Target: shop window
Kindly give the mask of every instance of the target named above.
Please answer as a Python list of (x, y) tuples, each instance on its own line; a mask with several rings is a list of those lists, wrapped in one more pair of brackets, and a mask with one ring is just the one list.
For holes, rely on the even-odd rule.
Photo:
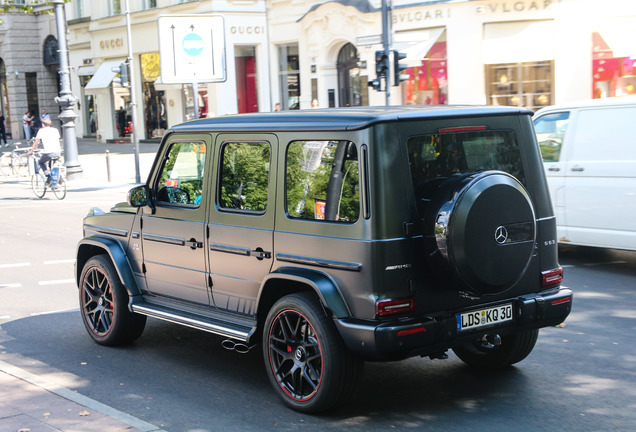
[(360, 208), (359, 179), (359, 165), (355, 144), (349, 141), (295, 141), (288, 146), (286, 166), (286, 200), (287, 214), (292, 218), (349, 223), (353, 223), (358, 219)]
[[(401, 86), (403, 103), (407, 105), (435, 105), (448, 103), (448, 67), (446, 42), (442, 40), (433, 44), (429, 51), (422, 58), (420, 57), (413, 65), (413, 60), (408, 57), (406, 57), (408, 68), (402, 73), (410, 77), (401, 83)], [(389, 78), (393, 81), (393, 75)], [(443, 35), (440, 39), (444, 39)]]
[(235, 46), (235, 61), (237, 93), (237, 97), (238, 113), (243, 113), (258, 112), (257, 67), (256, 62), (255, 47)]
[(339, 99), (340, 106), (363, 106), (368, 105), (368, 93), (367, 76), (361, 76), (360, 62), (357, 49), (351, 43), (347, 43), (339, 52), (337, 65), (338, 75)]
[(237, 143), (233, 142), (224, 144), (221, 157), (220, 207), (225, 209), (264, 213), (267, 207), (270, 158), (271, 151), (268, 143), (260, 142), (249, 142)]
[(298, 45), (284, 45), (278, 47), (279, 61), (279, 75), (282, 109), (300, 109), (300, 85), (299, 56)]
[(553, 73), (553, 61), (544, 61), (520, 63), (492, 64), (486, 65), (486, 85), (488, 102), (492, 105), (505, 106), (517, 106), (535, 110), (545, 106), (553, 104), (553, 84), (554, 80)]
[(144, 120), (145, 134), (147, 138), (161, 138), (167, 128), (167, 114), (165, 96), (164, 92), (156, 89), (155, 82), (158, 78), (160, 74), (160, 70), (159, 53), (151, 53), (141, 54), (140, 58), (142, 81), (144, 108)]
[(610, 46), (607, 43), (600, 33), (594, 32), (592, 36), (593, 40), (593, 98), (617, 97), (636, 94), (636, 58), (620, 56), (617, 56)]

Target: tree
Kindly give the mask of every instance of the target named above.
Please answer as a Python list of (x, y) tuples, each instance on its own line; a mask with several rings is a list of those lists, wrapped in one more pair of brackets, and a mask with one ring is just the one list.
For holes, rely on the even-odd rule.
[[(41, 11), (42, 13), (53, 14), (54, 12), (53, 7), (52, 9), (53, 3), (50, 1), (28, 0), (23, 3), (16, 3), (16, 0), (4, 0), (0, 6), (0, 15), (3, 15), (9, 12), (19, 12), (27, 14), (34, 12), (34, 6), (48, 6), (49, 8)], [(4, 24), (4, 20), (0, 18), (0, 24)], [(64, 0), (65, 4), (72, 0)]]

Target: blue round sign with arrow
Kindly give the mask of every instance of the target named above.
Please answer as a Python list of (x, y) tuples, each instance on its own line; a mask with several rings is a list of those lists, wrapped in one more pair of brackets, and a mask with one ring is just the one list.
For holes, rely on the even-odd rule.
[(202, 53), (204, 46), (204, 42), (203, 38), (199, 35), (195, 33), (189, 33), (183, 38), (182, 45), (183, 49), (185, 53), (191, 56), (197, 56)]

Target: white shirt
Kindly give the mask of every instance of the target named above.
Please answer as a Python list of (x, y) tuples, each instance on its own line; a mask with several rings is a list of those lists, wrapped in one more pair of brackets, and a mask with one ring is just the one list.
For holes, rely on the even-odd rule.
[(61, 153), (60, 138), (59, 132), (56, 128), (50, 127), (42, 127), (37, 133), (36, 138), (40, 139), (44, 148), (44, 153)]

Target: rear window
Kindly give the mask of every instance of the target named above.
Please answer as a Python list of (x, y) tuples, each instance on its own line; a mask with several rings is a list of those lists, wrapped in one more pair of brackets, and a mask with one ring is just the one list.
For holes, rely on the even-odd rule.
[(474, 131), (430, 134), (411, 137), (407, 143), (411, 177), (420, 215), (423, 216), (426, 205), (442, 182), (453, 175), (490, 170), (504, 171), (516, 177), (521, 183), (525, 184), (525, 180), (519, 147), (515, 132), (510, 130), (489, 130), (485, 131)]

